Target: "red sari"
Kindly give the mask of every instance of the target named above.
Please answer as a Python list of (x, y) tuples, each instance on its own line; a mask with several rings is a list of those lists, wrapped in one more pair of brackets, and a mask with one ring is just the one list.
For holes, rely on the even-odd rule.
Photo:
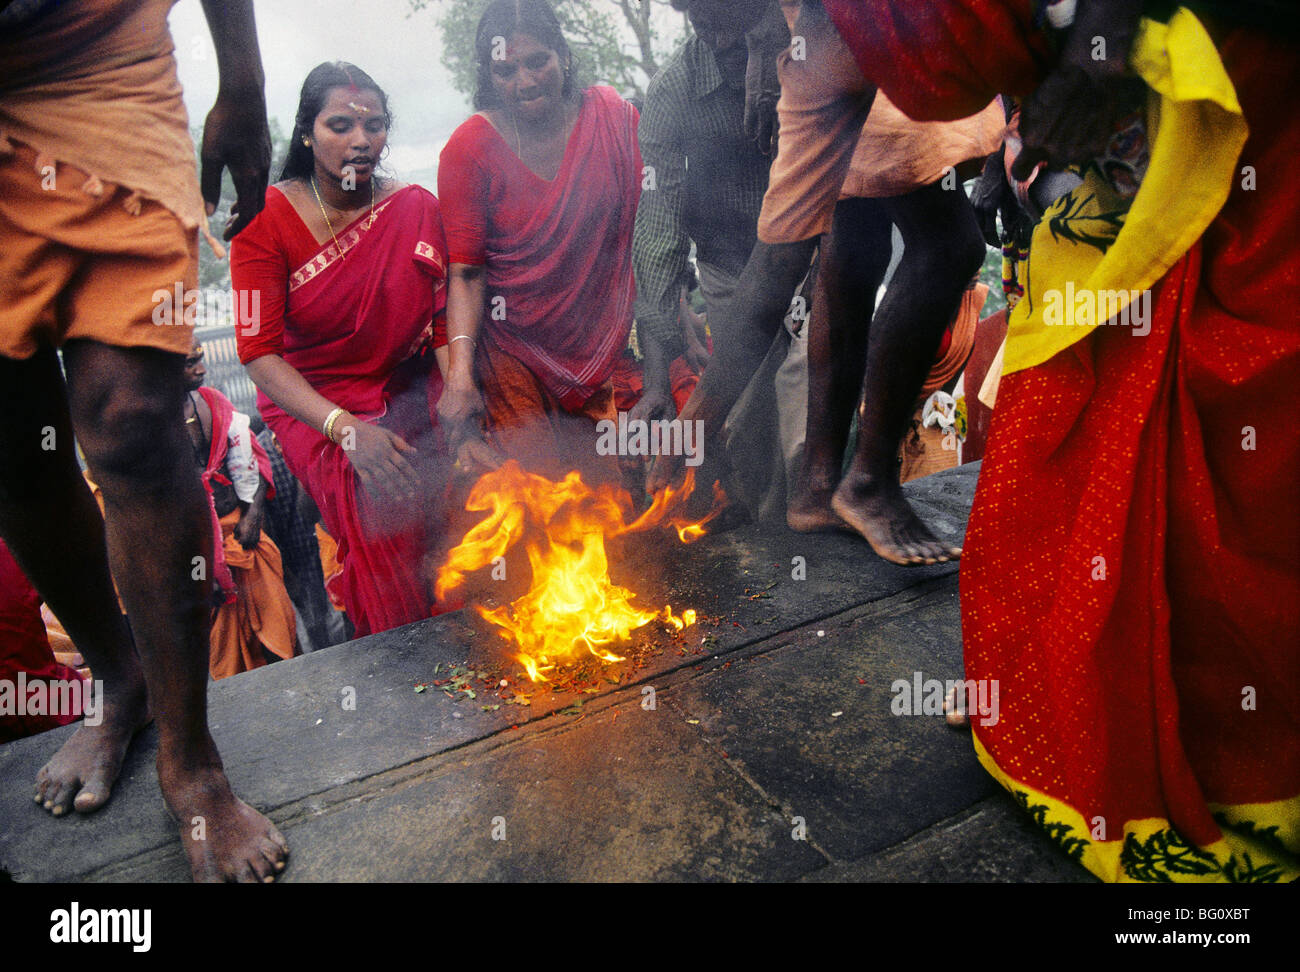
[[(430, 483), (430, 503), (439, 501), (438, 474), (442, 444), (436, 429), (436, 402), (443, 386), (431, 349), (445, 342), (446, 249), (437, 199), (419, 186), (406, 186), (377, 205), (373, 225), (369, 213), (337, 231), (338, 243), (318, 244), (282, 192), (269, 189), (264, 211), (232, 244), (232, 279), (236, 293), (259, 295), (260, 315), (241, 304), (238, 343), (244, 364), (266, 354), (281, 354), (321, 395), (365, 421), (383, 425), (420, 450), (417, 464)], [(337, 541), (341, 571), (332, 582), (332, 590), (342, 601), (359, 637), (429, 617), (432, 602), (422, 563), (427, 541), (424, 511), (385, 509), (364, 490), (342, 446), (330, 442), (319, 429), (300, 423), (259, 392), (258, 409), (280, 444), (288, 465), (316, 502), (327, 530)]]
[(55, 715), (25, 713), (28, 695), (24, 695), (21, 705), (24, 714), (20, 715), (17, 688), (20, 672), (26, 686), (46, 683), (40, 690), (50, 696), (57, 688), (56, 683), (66, 683), (83, 678), (77, 671), (57, 661), (48, 640), (40, 609), (41, 600), (4, 543), (0, 539), (0, 679), (8, 683), (13, 693), (0, 717), (0, 744), (76, 721), (82, 714), (80, 709)]
[(1236, 187), (1204, 236), (1153, 288), (1151, 332), (1138, 340), (1124, 327), (1102, 327), (1041, 365), (1003, 376), (967, 537), (960, 581), (967, 676), (1001, 681), (1001, 719), (973, 729), (985, 765), (1072, 855), (1106, 880), (1293, 881), (1300, 873), (1300, 724), (1294, 712), (1300, 677), (1300, 522), (1295, 510), (1300, 444), (1291, 419), (1300, 364), (1300, 282), (1293, 225), (1300, 216), (1300, 188), (1289, 173), (1300, 151), (1300, 122), (1278, 94), (1300, 84), (1300, 58), (1283, 44), (1239, 30), (1219, 46), (1252, 132), (1242, 152), (1268, 193)]
[[(1123, 327), (1103, 327), (1041, 364), (1002, 377), (959, 573), (966, 676), (997, 687), (997, 718), (971, 716), (977, 752), (985, 767), (1068, 855), (1108, 881), (1288, 881), (1300, 877), (1300, 650), (1300, 521), (1293, 502), (1300, 477), (1300, 444), (1291, 419), (1300, 364), (1300, 280), (1293, 227), (1300, 216), (1300, 188), (1290, 172), (1300, 152), (1300, 122), (1283, 95), (1300, 84), (1300, 59), (1292, 45), (1239, 29), (1218, 45), (1251, 130), (1240, 163), (1252, 167), (1260, 192), (1238, 184), (1205, 234), (1154, 286), (1150, 333), (1139, 339)], [(1028, 0), (825, 0), (828, 13), (866, 76), (915, 119), (959, 118), (998, 93), (1025, 94), (1036, 85), (1044, 63)]]
[[(546, 396), (566, 412), (579, 413), (607, 386), (631, 329), (634, 286), (631, 264), (631, 236), (643, 178), (636, 132), (638, 113), (610, 87), (587, 88), (556, 179), (549, 182), (530, 171), (486, 118), (475, 115), (458, 128), (441, 154), (439, 178), (451, 262), (486, 266), (487, 298), (479, 357), (502, 354), (514, 359), (535, 376)], [(498, 390), (487, 380), (483, 386), (490, 419)]]

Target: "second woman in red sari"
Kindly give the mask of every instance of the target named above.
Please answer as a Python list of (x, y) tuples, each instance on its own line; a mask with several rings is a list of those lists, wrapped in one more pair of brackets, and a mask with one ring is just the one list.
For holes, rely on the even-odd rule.
[(437, 199), (424, 189), (379, 178), (374, 172), (386, 144), (389, 121), (386, 97), (372, 79), (352, 65), (320, 64), (306, 78), (282, 181), (268, 190), (265, 209), (232, 246), (232, 278), (240, 309), (237, 334), (241, 359), (259, 390), (258, 408), (279, 442), (287, 463), (319, 506), (326, 529), (337, 541), (342, 573), (333, 581), (359, 636), (427, 618), (433, 606), (423, 559), (435, 540), (429, 525), (437, 519), (445, 468), (434, 408), (442, 384), (433, 349), (445, 344), (446, 249)]
[(451, 261), (448, 304), (450, 370), (440, 412), (462, 459), (495, 461), (480, 437), (484, 421), (498, 450), (537, 470), (557, 475), (574, 466), (601, 477), (618, 478), (616, 463), (600, 469), (595, 450), (595, 421), (615, 418), (611, 377), (631, 328), (634, 287), (631, 266), (631, 236), (642, 179), (635, 109), (607, 86), (575, 90), (570, 53), (546, 0), (498, 0), (488, 6), (479, 23), (476, 44), (479, 71), (475, 105), (481, 110), (458, 128), (442, 153), (438, 175)]

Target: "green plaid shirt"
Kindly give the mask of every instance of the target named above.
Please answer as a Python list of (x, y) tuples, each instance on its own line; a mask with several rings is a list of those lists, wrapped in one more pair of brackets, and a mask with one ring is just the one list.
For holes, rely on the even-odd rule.
[(641, 337), (650, 336), (666, 350), (670, 361), (685, 350), (677, 313), (679, 290), (689, 279), (688, 254), (693, 240), (698, 260), (732, 273), (740, 273), (756, 240), (756, 225), (767, 183), (770, 162), (743, 134), (744, 92), (725, 83), (711, 50), (694, 35), (683, 44), (650, 83), (639, 122), (639, 138), (646, 175), (636, 217), (633, 241), (633, 264), (637, 287), (636, 316)]

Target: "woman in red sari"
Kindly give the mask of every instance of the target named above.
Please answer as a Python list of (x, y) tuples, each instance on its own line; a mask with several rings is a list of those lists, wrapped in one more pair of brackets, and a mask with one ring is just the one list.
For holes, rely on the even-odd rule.
[(379, 178), (374, 172), (386, 144), (389, 117), (385, 94), (363, 71), (342, 63), (318, 65), (305, 81), (282, 181), (268, 190), (265, 209), (232, 246), (232, 281), (239, 298), (239, 355), (259, 388), (258, 409), (276, 436), (288, 464), (319, 506), (326, 529), (337, 541), (342, 572), (332, 581), (359, 636), (425, 618), (432, 612), (429, 587), (422, 561), (434, 537), (430, 528), (444, 494), (440, 444), (433, 407), (442, 385), (433, 350), (443, 345), (447, 255), (437, 199), (422, 188)]
[[(1300, 83), (1300, 36), (1279, 5), (1254, 2), (1167, 4), (1168, 27), (1137, 18), (1161, 5), (1123, 0), (1081, 1), (1053, 70), (1039, 82), (1041, 37), (1030, 0), (948, 0), (923, 4), (893, 0), (825, 0), (828, 14), (865, 75), (915, 118), (953, 118), (996, 91), (1028, 95), (1019, 126), (1025, 145), (1010, 173), (1025, 180), (1039, 161), (1090, 162), (1119, 139), (1114, 121), (1132, 109), (1124, 91), (1139, 70), (1161, 98), (1150, 166), (1130, 209), (1070, 210), (1091, 188), (1076, 190), (1047, 212), (1031, 247), (1030, 295), (1017, 306), (1011, 325), (1060, 278), (1086, 288), (1090, 253), (1121, 248), (1164, 270), (1150, 286), (1144, 329), (1115, 325), (1087, 328), (1024, 327), (1022, 341), (1074, 329), (1079, 339), (1012, 364), (1010, 343), (965, 544), (960, 576), (966, 677), (992, 687), (1000, 701), (992, 718), (970, 718), (981, 763), (1069, 856), (1107, 881), (1285, 882), (1300, 877), (1300, 726), (1292, 706), (1300, 686), (1300, 523), (1292, 501), (1300, 474), (1300, 444), (1290, 424), (1300, 346), (1295, 233), (1300, 187), (1290, 173), (1300, 152), (1300, 120), (1284, 96)], [(1208, 96), (1214, 74), (1224, 74), (1242, 126)], [(1112, 60), (1096, 62), (1090, 52), (1097, 37), (1108, 37)], [(1188, 212), (1204, 216), (1200, 236), (1188, 233)], [(1139, 202), (1154, 190), (1146, 223), (1137, 220)], [(1069, 259), (1048, 261), (1058, 236)], [(1177, 99), (1203, 102), (1177, 116)], [(1121, 228), (1112, 236), (1095, 230), (1104, 221)], [(1170, 201), (1191, 199), (1175, 217)]]
[(478, 85), (474, 99), (479, 111), (455, 131), (441, 155), (439, 178), (451, 264), (448, 297), (449, 373), (439, 412), (461, 459), (491, 464), (497, 459), (481, 440), (484, 421), (497, 449), (527, 466), (555, 475), (575, 465), (600, 477), (617, 477), (617, 464), (597, 467), (594, 422), (615, 417), (611, 376), (631, 330), (634, 287), (631, 265), (631, 236), (642, 177), (634, 108), (606, 86), (575, 91), (571, 55), (552, 10), (544, 0), (497, 0), (484, 11), (477, 32)]

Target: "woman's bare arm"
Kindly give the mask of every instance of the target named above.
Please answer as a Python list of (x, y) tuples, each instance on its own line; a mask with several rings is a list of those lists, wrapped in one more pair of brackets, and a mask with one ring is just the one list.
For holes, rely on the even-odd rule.
[[(270, 398), (277, 406), (296, 419), (319, 430), (336, 405), (318, 393), (295, 368), (278, 355), (265, 355), (247, 363), (246, 369), (254, 384)], [(356, 423), (356, 418), (346, 411), (336, 422), (336, 426)]]

